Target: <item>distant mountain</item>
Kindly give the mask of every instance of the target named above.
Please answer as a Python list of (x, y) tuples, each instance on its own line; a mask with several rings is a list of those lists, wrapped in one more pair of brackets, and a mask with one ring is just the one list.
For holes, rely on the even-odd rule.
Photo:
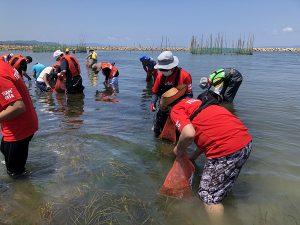
[[(63, 44), (61, 43), (53, 42), (49, 42), (33, 40), (16, 40), (12, 41), (0, 41), (0, 45), (14, 45), (27, 46), (44, 45), (58, 45)], [(107, 46), (107, 45), (96, 43), (84, 43), (85, 46)], [(65, 45), (71, 46), (75, 46), (79, 45), (78, 43), (74, 44), (74, 43), (65, 44), (63, 43)]]
[(42, 42), (34, 40), (15, 40), (13, 41), (0, 41), (0, 45), (27, 45), (31, 46), (38, 45), (59, 45), (59, 43), (55, 42)]

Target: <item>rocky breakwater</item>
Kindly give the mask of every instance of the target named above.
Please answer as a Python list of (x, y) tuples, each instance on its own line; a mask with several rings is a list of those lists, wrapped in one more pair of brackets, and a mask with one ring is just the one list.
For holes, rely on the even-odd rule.
[(163, 51), (167, 50), (172, 51), (190, 51), (190, 48), (178, 47), (163, 48), (157, 47), (130, 47), (122, 46), (124, 47), (118, 46), (98, 46), (96, 47), (88, 47), (86, 48), (91, 48), (100, 51)]
[(252, 49), (256, 52), (300, 52), (300, 48), (254, 48)]
[(0, 45), (0, 50), (2, 51), (6, 51), (10, 50), (11, 51), (15, 50), (28, 51), (32, 50), (32, 46), (11, 45)]

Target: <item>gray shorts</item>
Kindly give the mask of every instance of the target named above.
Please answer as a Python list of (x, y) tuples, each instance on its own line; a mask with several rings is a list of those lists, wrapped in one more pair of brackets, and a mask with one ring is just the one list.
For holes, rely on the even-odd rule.
[(232, 188), (235, 181), (238, 176), (243, 165), (248, 158), (252, 149), (252, 142), (251, 142), (240, 150), (230, 155), (219, 158), (213, 159), (209, 159), (205, 164), (199, 187), (198, 196), (207, 204), (216, 204), (220, 203), (227, 194)]

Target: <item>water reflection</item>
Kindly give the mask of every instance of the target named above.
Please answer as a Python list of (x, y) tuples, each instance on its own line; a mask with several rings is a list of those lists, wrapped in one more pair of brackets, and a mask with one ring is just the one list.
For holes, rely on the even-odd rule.
[(151, 99), (152, 95), (152, 82), (147, 82), (146, 85), (145, 89), (142, 90), (142, 101), (149, 101), (147, 100)]
[(116, 97), (116, 95), (114, 91), (110, 88), (105, 88), (104, 90), (100, 91), (96, 90), (95, 97), (95, 99), (96, 101), (111, 102), (115, 103), (119, 101)]
[(146, 86), (142, 91), (140, 100), (141, 100), (140, 106), (143, 111), (145, 111), (150, 112), (149, 105), (149, 101), (152, 97), (152, 83), (147, 81)]
[(87, 71), (87, 74), (91, 84), (91, 86), (95, 87), (96, 86), (97, 86), (99, 78), (99, 75), (92, 70), (92, 68), (88, 67), (86, 67)]
[(37, 186), (33, 185), (30, 179), (20, 179), (18, 180), (14, 180), (9, 183), (9, 190), (5, 194), (1, 195), (1, 211), (5, 212), (6, 216), (2, 215), (0, 220), (1, 224), (40, 224), (41, 220), (41, 216), (40, 211), (43, 206), (44, 202), (43, 197), (41, 192)]

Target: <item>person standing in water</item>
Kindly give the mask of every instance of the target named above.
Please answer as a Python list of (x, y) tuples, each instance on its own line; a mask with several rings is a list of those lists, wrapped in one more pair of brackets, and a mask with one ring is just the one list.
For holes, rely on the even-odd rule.
[(58, 75), (61, 77), (65, 85), (67, 95), (68, 94), (72, 94), (83, 93), (84, 87), (82, 84), (82, 78), (80, 74), (81, 72), (79, 63), (75, 56), (71, 55), (64, 55), (63, 51), (57, 50), (52, 54), (54, 58), (57, 62), (57, 69), (59, 73)]
[(0, 96), (0, 120), (2, 133), (1, 150), (5, 159), (5, 164), (8, 175), (14, 178), (17, 178), (26, 174), (25, 166), (27, 161), (29, 144), (33, 136), (38, 129), (38, 118), (28, 91), (23, 80), (18, 72), (4, 61), (0, 61), (0, 93), (2, 93)]
[(88, 56), (86, 58), (88, 61), (88, 65), (91, 69), (93, 65), (97, 63), (97, 53), (93, 50), (95, 49), (90, 49), (89, 52)]
[[(170, 51), (163, 51), (158, 57), (158, 63), (153, 67), (159, 70), (159, 72), (152, 89), (152, 98), (150, 108), (152, 111), (156, 111), (156, 106), (157, 102), (161, 97), (164, 93), (173, 87), (176, 87), (183, 84), (187, 86), (185, 93), (183, 97), (193, 97), (192, 84), (192, 78), (190, 74), (185, 70), (179, 67), (179, 59)], [(164, 111), (159, 109), (156, 115), (156, 118), (154, 122), (154, 133), (157, 138), (163, 129), (169, 114), (168, 111)]]

